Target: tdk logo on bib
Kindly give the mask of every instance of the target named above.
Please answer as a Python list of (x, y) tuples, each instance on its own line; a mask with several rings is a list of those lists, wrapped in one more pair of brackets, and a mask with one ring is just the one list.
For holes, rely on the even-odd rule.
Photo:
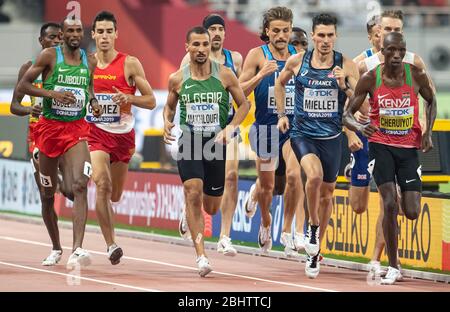
[(191, 104), (191, 109), (194, 111), (210, 111), (214, 109), (214, 104)]
[(113, 101), (112, 98), (114, 94), (96, 94), (96, 97), (99, 102), (106, 101)]
[(67, 92), (65, 91), (73, 93), (76, 97), (77, 95), (79, 96), (83, 96), (82, 90), (78, 88), (64, 88), (63, 86), (62, 90), (60, 88), (60, 93), (61, 91)]
[(338, 116), (338, 89), (314, 89), (304, 88), (304, 101), (303, 106), (304, 110), (308, 117), (313, 118), (332, 118)]

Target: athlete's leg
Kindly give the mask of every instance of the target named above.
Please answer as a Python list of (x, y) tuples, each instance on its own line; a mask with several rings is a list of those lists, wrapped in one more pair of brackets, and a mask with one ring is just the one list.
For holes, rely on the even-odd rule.
[[(60, 192), (67, 198), (73, 202), (74, 198), (74, 195), (72, 189), (72, 185), (68, 184), (65, 179), (64, 177), (68, 175), (66, 174), (71, 174), (70, 170), (65, 170), (66, 166), (64, 164), (66, 160), (66, 158), (65, 154), (59, 157), (59, 165), (58, 167), (60, 172), (62, 176), (62, 179), (58, 179), (58, 183)], [(70, 171), (66, 173), (65, 171)]]
[(325, 235), (326, 229), (332, 212), (332, 208), (333, 194), (335, 187), (336, 183), (329, 183), (323, 182), (321, 186), (320, 193), (320, 205), (319, 210), (320, 228), (319, 239), (321, 243)]
[(296, 157), (291, 147), (289, 139), (283, 146), (283, 156), (286, 161), (286, 186), (284, 198), (284, 219), (282, 231), (283, 232), (291, 233), (292, 230), (291, 227), (295, 212), (297, 206), (302, 205), (303, 207), (304, 196), (302, 182), (301, 183), (300, 167)]
[(103, 151), (98, 150), (90, 153), (92, 162), (92, 178), (96, 186), (96, 203), (95, 207), (98, 220), (101, 229), (106, 243), (108, 247), (114, 243), (113, 218), (113, 211), (111, 205), (111, 198), (113, 186), (112, 185), (112, 178), (110, 160), (109, 154)]
[(356, 214), (360, 214), (366, 211), (368, 206), (369, 197), (370, 191), (370, 186), (353, 186), (351, 185), (349, 189), (349, 198), (350, 204), (353, 210)]
[(316, 190), (321, 190), (323, 178), (323, 172), (321, 162), (319, 158), (314, 154), (306, 154), (301, 160), (301, 165), (303, 170), (305, 171), (306, 177), (305, 193), (308, 207), (309, 216), (309, 220), (310, 224), (315, 225), (320, 225), (319, 213), (320, 197), (320, 193)]
[(186, 216), (188, 225), (197, 255), (197, 256), (204, 255), (204, 245), (203, 241), (204, 225), (204, 220), (202, 212), (203, 194), (203, 181), (197, 178), (193, 178), (188, 180), (183, 183), (184, 189), (185, 198), (186, 206)]
[(119, 202), (121, 199), (128, 172), (128, 165), (127, 163), (118, 161), (119, 162), (113, 162), (111, 165), (112, 186), (112, 190), (111, 201), (114, 202)]
[(225, 169), (225, 180), (224, 191), (221, 204), (221, 211), (222, 215), (221, 222), (221, 228), (220, 237), (225, 236), (229, 237), (230, 235), (231, 224), (236, 207), (237, 203), (238, 181), (239, 176), (238, 175), (239, 160), (238, 149), (238, 139), (235, 139), (227, 145), (227, 157)]
[(271, 225), (271, 221), (270, 208), (272, 203), (274, 184), (274, 175), (276, 159), (272, 158), (265, 160), (257, 157), (256, 161), (256, 165), (258, 174), (258, 181), (255, 193), (259, 206), (261, 209), (261, 220), (262, 226), (266, 228)]
[(379, 191), (383, 199), (384, 212), (383, 225), (383, 230), (385, 241), (389, 262), (389, 266), (393, 267), (397, 267), (397, 259), (398, 237), (398, 223), (397, 225), (398, 206), (396, 200), (396, 187), (394, 182), (389, 182), (383, 184), (379, 186)]
[(73, 251), (79, 247), (81, 248), (84, 237), (87, 215), (88, 206), (87, 203), (87, 184), (92, 174), (92, 169), (89, 150), (86, 141), (80, 141), (65, 153), (66, 157), (66, 160), (64, 164), (66, 170), (72, 170), (71, 179), (66, 182), (71, 183), (74, 196), (74, 203), (72, 216), (73, 222)]
[(53, 250), (62, 250), (60, 243), (60, 240), (58, 226), (58, 218), (54, 209), (54, 194), (55, 194), (58, 181), (57, 173), (58, 163), (58, 158), (50, 158), (40, 152), (39, 157), (39, 165), (34, 168), (40, 170), (34, 174), (37, 181), (40, 192), (42, 205), (42, 216), (53, 245)]
[(383, 231), (384, 207), (383, 202), (381, 195), (380, 196), (379, 205), (380, 209), (376, 225), (376, 229), (375, 246), (371, 260), (379, 262), (385, 246), (385, 243)]

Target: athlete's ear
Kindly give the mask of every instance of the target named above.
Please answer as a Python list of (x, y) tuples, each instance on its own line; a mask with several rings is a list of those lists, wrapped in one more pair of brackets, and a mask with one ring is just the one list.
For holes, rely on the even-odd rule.
[(118, 31), (116, 28), (115, 33), (115, 39), (118, 39)]
[(91, 35), (92, 39), (96, 39), (94, 38), (95, 34), (95, 31), (93, 30), (91, 30)]
[(189, 44), (187, 43), (185, 43), (185, 51), (188, 52), (190, 52), (188, 50)]

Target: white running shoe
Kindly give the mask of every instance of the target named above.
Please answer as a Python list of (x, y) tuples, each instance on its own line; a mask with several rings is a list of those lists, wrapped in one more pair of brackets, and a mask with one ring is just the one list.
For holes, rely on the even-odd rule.
[(309, 225), (306, 237), (305, 249), (306, 253), (310, 256), (315, 256), (319, 253), (320, 247), (319, 235), (320, 231), (320, 227), (318, 225), (315, 231), (313, 230), (311, 225)]
[(208, 258), (207, 259), (204, 255), (200, 255), (202, 256), (197, 257), (196, 261), (198, 266), (199, 271), (199, 275), (202, 277), (204, 277), (209, 273), (212, 271)]
[(403, 272), (403, 271), (400, 264), (398, 264), (399, 276), (398, 274), (397, 281), (404, 281)]
[(294, 237), (294, 245), (297, 252), (301, 251), (305, 249), (305, 242), (306, 244), (305, 236), (303, 233), (295, 232)]
[(188, 225), (187, 221), (186, 212), (187, 211), (183, 210), (181, 217), (179, 221), (179, 231), (180, 235), (183, 239), (187, 240), (191, 239), (191, 234)]
[(368, 265), (369, 265), (369, 271), (368, 275), (372, 278), (384, 276), (386, 275), (386, 271), (385, 270), (381, 268), (381, 266), (380, 262), (375, 260), (371, 260)]
[(221, 239), (218, 242), (217, 246), (217, 250), (220, 254), (221, 253), (226, 256), (235, 256), (237, 253), (236, 249), (233, 246), (231, 242), (231, 239), (227, 236), (223, 235)]
[(110, 246), (109, 246), (107, 250), (108, 254), (108, 258), (111, 262), (112, 265), (116, 265), (120, 263), (120, 259), (123, 255), (123, 250), (118, 246), (115, 243)]
[(252, 218), (255, 214), (257, 209), (257, 202), (258, 201), (254, 200), (254, 193), (256, 189), (256, 183), (252, 185), (249, 191), (248, 198), (247, 196), (246, 200), (244, 204), (244, 207), (246, 215), (248, 218)]
[(291, 233), (283, 232), (282, 231), (280, 239), (280, 243), (284, 246), (285, 246), (284, 251), (285, 256), (288, 258), (293, 258), (298, 257), (298, 253), (297, 253)]
[(320, 262), (318, 258), (321, 255), (317, 254), (314, 256), (307, 255), (307, 260), (305, 266), (305, 273), (308, 278), (314, 279), (319, 275), (320, 269)]
[(90, 255), (87, 251), (79, 247), (70, 255), (66, 265), (67, 269), (72, 269), (77, 266), (77, 264), (83, 267), (91, 264), (91, 260)]
[(389, 265), (388, 271), (385, 277), (383, 278), (381, 278), (381, 284), (386, 285), (393, 285), (398, 279), (401, 274), (400, 272), (401, 271), (396, 268), (390, 267)]
[(258, 238), (258, 243), (263, 253), (267, 253), (272, 247), (271, 227), (270, 226), (266, 227), (263, 227), (262, 222), (259, 229)]
[(62, 254), (62, 250), (52, 250), (50, 254), (47, 258), (43, 260), (42, 265), (45, 266), (51, 266), (55, 265), (60, 261)]

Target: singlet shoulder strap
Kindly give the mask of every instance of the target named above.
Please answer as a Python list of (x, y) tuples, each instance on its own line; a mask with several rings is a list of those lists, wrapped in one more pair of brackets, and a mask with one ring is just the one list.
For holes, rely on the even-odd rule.
[(182, 81), (183, 83), (191, 77), (190, 68), (190, 64), (188, 63), (186, 64), (182, 67), (183, 79)]
[(220, 64), (214, 61), (211, 61), (211, 76), (219, 80), (220, 82)]
[(265, 45), (261, 46), (262, 49), (265, 57), (270, 61), (271, 60), (273, 60), (273, 56), (269, 49), (268, 45)]
[(406, 63), (404, 63), (405, 73), (406, 80), (406, 84), (411, 87), (412, 85), (412, 77), (410, 64)]
[(379, 88), (382, 84), (382, 79), (381, 68), (381, 64), (376, 67), (376, 88)]
[(344, 57), (343, 57), (342, 53), (335, 51), (334, 52), (334, 65), (343, 68)]
[(297, 52), (294, 46), (290, 44), (288, 46), (289, 53), (292, 55), (297, 54)]
[(87, 55), (84, 49), (80, 49), (81, 56), (82, 62), (85, 66), (89, 68), (88, 62)]
[(228, 67), (236, 74), (236, 70), (235, 69), (233, 60), (231, 51), (226, 49), (223, 49), (223, 52), (225, 56), (225, 66)]
[(55, 46), (56, 56), (56, 64), (59, 64), (64, 62), (64, 56), (62, 51), (62, 47), (61, 46), (57, 46), (56, 48)]

